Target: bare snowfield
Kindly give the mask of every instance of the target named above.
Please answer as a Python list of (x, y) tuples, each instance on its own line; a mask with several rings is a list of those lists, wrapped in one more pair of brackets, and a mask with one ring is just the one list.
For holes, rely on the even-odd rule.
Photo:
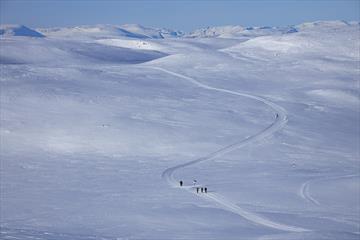
[[(148, 28), (131, 24), (119, 26), (102, 25), (67, 28), (30, 29), (23, 26), (5, 25), (0, 28), (1, 99), (0, 112), (0, 152), (1, 162), (0, 215), (1, 239), (205, 239), (360, 239), (360, 127), (359, 75), (360, 71), (360, 25), (355, 22), (330, 21), (309, 23), (283, 28), (230, 26), (200, 29), (188, 34), (172, 30)], [(208, 193), (196, 193), (196, 187), (208, 187)], [(178, 180), (184, 181), (184, 187), (179, 187)]]

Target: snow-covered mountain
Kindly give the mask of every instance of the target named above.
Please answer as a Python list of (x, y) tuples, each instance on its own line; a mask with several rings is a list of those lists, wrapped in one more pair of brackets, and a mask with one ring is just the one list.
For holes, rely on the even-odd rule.
[(159, 39), (173, 37), (181, 37), (185, 34), (183, 32), (179, 31), (172, 30), (164, 28), (155, 28), (145, 27), (138, 24), (124, 24), (126, 25), (121, 25), (121, 28), (126, 29), (127, 31), (143, 35), (149, 38)]
[(129, 31), (120, 27), (112, 25), (95, 25), (91, 26), (80, 26), (72, 27), (50, 28), (40, 28), (36, 30), (47, 36), (52, 37), (57, 37), (78, 38), (100, 38), (119, 37), (140, 38), (140, 39), (144, 38), (148, 38), (148, 36), (134, 32)]
[(283, 27), (270, 27), (266, 26), (260, 27), (254, 27), (232, 26), (223, 26), (202, 28), (186, 34), (187, 37), (203, 37), (207, 38), (212, 37), (227, 38), (235, 38), (254, 37), (272, 35), (278, 35), (297, 32), (302, 31), (311, 31), (309, 30), (317, 31), (321, 31), (345, 27), (350, 26), (354, 26), (359, 25), (359, 22), (333, 21), (318, 21), (314, 22), (303, 23), (298, 25)]
[(154, 39), (159, 39), (171, 37), (180, 37), (184, 34), (179, 31), (171, 31), (173, 30), (154, 28), (146, 27), (136, 24), (127, 24), (119, 26), (113, 25), (104, 25), (82, 26), (73, 27), (51, 28), (40, 28), (36, 30), (47, 36), (54, 37), (80, 38), (116, 38), (123, 37), (143, 39), (153, 38)]
[[(331, 22), (322, 22), (306, 23), (292, 27), (296, 30), (296, 34), (279, 34), (256, 37), (242, 43), (237, 44), (229, 48), (223, 50), (231, 53), (250, 56), (255, 52), (257, 56), (261, 53), (270, 57), (281, 54), (287, 57), (291, 57), (294, 61), (299, 55), (310, 55), (313, 57), (323, 58), (336, 56), (342, 59), (355, 58), (355, 59), (359, 58), (359, 53), (352, 50), (358, 49), (360, 45), (359, 36), (359, 23), (348, 23), (341, 21), (333, 21)], [(326, 38), (319, 36), (327, 36)]]
[[(360, 236), (360, 156), (359, 39), (360, 27), (358, 22), (320, 21), (288, 27), (246, 27), (236, 26), (214, 27), (185, 34), (175, 31), (131, 25), (102, 25), (61, 28), (37, 29), (44, 37), (35, 37), (28, 33), (14, 34), (14, 26), (0, 37), (0, 176), (0, 239), (54, 239), (58, 240), (111, 239), (228, 239), (321, 240), (335, 239), (358, 240)], [(201, 193), (201, 187), (209, 189), (207, 193)]]
[(343, 21), (337, 20), (339, 21), (323, 21), (307, 22), (297, 25), (294, 27), (300, 31), (303, 30), (310, 30), (310, 29), (323, 31), (326, 30), (341, 28), (349, 26), (358, 26), (359, 24), (359, 22), (354, 21), (346, 22), (348, 21)]
[(1, 24), (0, 27), (0, 36), (17, 36), (36, 37), (43, 37), (45, 36), (38, 32), (23, 25), (9, 24)]
[(272, 35), (279, 34), (296, 32), (296, 29), (293, 27), (255, 27), (230, 26), (219, 26), (217, 27), (210, 27), (196, 30), (188, 34), (187, 33), (187, 37), (193, 37), (197, 38), (198, 37), (207, 38), (211, 37), (226, 38), (245, 38), (262, 36), (267, 35)]
[(145, 27), (138, 24), (125, 24), (123, 25), (102, 25), (82, 26), (72, 27), (50, 28), (39, 28), (38, 31), (47, 36), (54, 37), (68, 37), (75, 38), (83, 37), (92, 38), (119, 38), (123, 37), (143, 39), (152, 39), (175, 38), (185, 37), (190, 38), (211, 38), (215, 37), (226, 38), (254, 37), (256, 36), (276, 34), (295, 31), (294, 27), (275, 28), (277, 27), (253, 27), (231, 26), (225, 26), (211, 27), (195, 30), (189, 33), (185, 33), (181, 31), (167, 29), (165, 28), (157, 28)]
[(269, 27), (265, 26), (261, 27), (245, 27), (237, 25), (231, 26), (220, 26), (197, 29), (191, 32), (187, 33), (180, 31), (163, 28), (157, 28), (147, 27), (137, 24), (111, 25), (102, 24), (85, 26), (50, 28), (39, 28), (34, 30), (22, 25), (13, 25), (9, 24), (0, 26), (0, 35), (27, 36), (40, 37), (47, 36), (51, 37), (74, 38), (91, 38), (95, 39), (118, 38), (149, 39), (180, 38), (232, 38), (236, 39), (243, 38), (252, 38), (261, 36), (278, 35), (293, 33), (301, 31), (322, 31), (325, 29), (333, 29), (350, 26), (356, 26), (360, 24), (358, 22), (334, 21), (319, 21), (306, 23), (293, 26), (281, 27)]

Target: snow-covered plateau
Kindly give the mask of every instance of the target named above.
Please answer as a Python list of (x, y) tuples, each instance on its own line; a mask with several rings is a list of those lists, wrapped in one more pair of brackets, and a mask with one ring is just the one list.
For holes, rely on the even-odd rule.
[[(360, 106), (359, 87), (360, 65), (360, 26), (358, 22), (319, 21), (288, 27), (249, 27), (235, 26), (211, 27), (187, 33), (132, 24), (118, 26), (106, 25), (32, 29), (19, 25), (0, 25), (0, 68), (1, 74), (0, 137), (0, 229), (0, 239), (29, 239), (74, 240), (95, 239), (113, 240), (217, 239), (222, 240), (341, 239), (360, 239)], [(206, 187), (207, 193), (200, 190)]]

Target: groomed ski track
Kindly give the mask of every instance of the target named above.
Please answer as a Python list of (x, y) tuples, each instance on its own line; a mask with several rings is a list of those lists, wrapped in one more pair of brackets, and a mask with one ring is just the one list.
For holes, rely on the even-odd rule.
[[(274, 113), (274, 122), (261, 131), (255, 134), (237, 142), (222, 148), (203, 157), (166, 169), (162, 174), (162, 178), (172, 187), (178, 187), (178, 182), (173, 176), (175, 171), (182, 168), (198, 163), (208, 161), (224, 155), (235, 150), (245, 146), (259, 141), (273, 134), (283, 128), (287, 122), (287, 118), (286, 111), (281, 107), (261, 97), (220, 88), (213, 87), (202, 83), (190, 77), (159, 67), (152, 67), (148, 66), (147, 68), (149, 68), (164, 72), (179, 78), (184, 79), (201, 88), (214, 91), (250, 98), (261, 102), (273, 109)], [(181, 188), (206, 199), (215, 202), (224, 209), (232, 212), (256, 224), (283, 231), (294, 232), (299, 232), (310, 231), (307, 229), (275, 222), (264, 217), (248, 211), (240, 207), (230, 200), (216, 193), (196, 194), (191, 187), (185, 186)]]

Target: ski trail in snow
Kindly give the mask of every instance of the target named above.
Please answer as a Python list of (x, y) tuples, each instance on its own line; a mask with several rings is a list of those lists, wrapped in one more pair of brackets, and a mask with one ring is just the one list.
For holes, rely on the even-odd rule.
[[(159, 67), (146, 67), (148, 68), (155, 69), (186, 80), (201, 88), (249, 98), (259, 101), (272, 108), (275, 113), (275, 121), (267, 127), (259, 132), (242, 140), (227, 146), (198, 159), (166, 169), (162, 174), (162, 178), (167, 181), (170, 186), (177, 187), (178, 185), (178, 181), (174, 179), (173, 175), (176, 170), (201, 162), (208, 161), (224, 155), (244, 146), (257, 142), (275, 133), (286, 125), (287, 121), (286, 111), (281, 107), (263, 98), (258, 96), (210, 86), (202, 83), (190, 77)], [(254, 213), (247, 211), (219, 194), (212, 193), (202, 194), (195, 194), (191, 187), (185, 187), (185, 190), (209, 200), (214, 201), (225, 209), (230, 211), (254, 223), (275, 229), (284, 231), (297, 232), (310, 231), (307, 229), (283, 224), (272, 221)]]
[(316, 205), (320, 205), (319, 201), (318, 201), (311, 196), (310, 191), (310, 187), (309, 189), (310, 184), (317, 182), (328, 180), (334, 180), (338, 179), (347, 178), (357, 177), (360, 175), (353, 174), (352, 175), (348, 175), (336, 176), (325, 177), (314, 179), (309, 180), (302, 184), (299, 190), (299, 194), (301, 198), (305, 199), (307, 201), (312, 203)]
[(233, 213), (236, 213), (241, 216), (248, 220), (253, 222), (259, 224), (276, 229), (293, 232), (302, 232), (307, 230), (302, 228), (279, 223), (272, 221), (263, 217), (250, 212), (243, 209), (234, 203), (228, 200), (217, 194), (213, 193), (206, 193), (208, 194), (204, 194), (203, 193), (204, 197), (209, 198), (218, 203), (226, 207), (226, 209), (230, 209)]
[(309, 189), (309, 184), (314, 180), (310, 180), (302, 184), (299, 192), (300, 196), (307, 201), (308, 201), (316, 205), (320, 205), (320, 203), (315, 199), (311, 196)]

